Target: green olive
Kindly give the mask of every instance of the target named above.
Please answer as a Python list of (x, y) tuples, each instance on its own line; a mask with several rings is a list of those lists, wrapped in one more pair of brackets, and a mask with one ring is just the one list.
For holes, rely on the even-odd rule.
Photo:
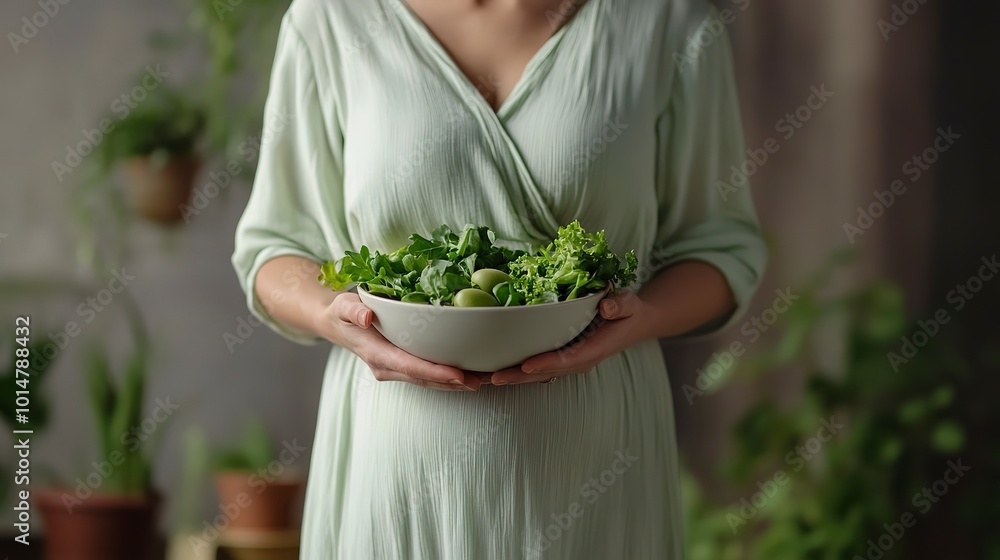
[(454, 305), (458, 307), (480, 307), (499, 306), (499, 302), (494, 298), (492, 294), (476, 288), (467, 288), (458, 292), (454, 297)]
[(499, 270), (488, 268), (477, 270), (472, 274), (471, 279), (472, 283), (477, 286), (482, 290), (488, 293), (493, 293), (494, 287), (499, 284), (506, 282), (510, 282), (511, 278), (505, 273)]

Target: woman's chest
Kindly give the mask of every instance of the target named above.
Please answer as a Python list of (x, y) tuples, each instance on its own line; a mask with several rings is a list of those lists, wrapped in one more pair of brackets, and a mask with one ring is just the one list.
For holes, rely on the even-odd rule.
[(387, 33), (382, 43), (373, 43), (349, 62), (344, 129), (345, 203), (348, 215), (373, 212), (386, 221), (409, 220), (415, 209), (422, 209), (439, 221), (472, 220), (469, 209), (498, 204), (497, 198), (517, 199), (508, 207), (528, 206), (528, 211), (547, 212), (561, 225), (578, 218), (595, 228), (625, 216), (639, 223), (655, 220), (656, 134), (655, 104), (641, 74), (644, 70), (642, 60), (622, 58), (613, 46), (599, 39), (586, 42), (573, 37), (565, 38), (558, 52), (518, 84), (513, 98), (497, 114), (467, 77), (408, 36)]

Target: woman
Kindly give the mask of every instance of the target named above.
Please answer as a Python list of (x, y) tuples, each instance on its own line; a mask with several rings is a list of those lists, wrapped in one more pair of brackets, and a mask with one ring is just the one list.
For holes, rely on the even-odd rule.
[[(719, 189), (744, 151), (727, 38), (716, 13), (704, 0), (457, 1), (425, 0), (295, 0), (282, 24), (267, 105), (265, 140), (252, 194), (236, 235), (234, 262), (255, 314), (296, 342), (333, 342), (323, 386), (304, 517), (302, 557), (307, 560), (389, 558), (462, 559), (681, 559), (682, 553), (678, 462), (669, 384), (657, 339), (713, 330), (735, 320), (752, 295), (764, 268), (765, 254), (747, 187)], [(532, 357), (519, 368), (479, 375), (420, 360), (394, 347), (371, 328), (372, 314), (353, 293), (334, 293), (317, 284), (318, 264), (363, 245), (389, 251), (406, 243), (408, 234), (470, 223), (491, 226), (502, 243), (519, 249), (551, 240), (558, 226), (576, 219), (590, 231), (605, 229), (613, 251), (635, 250), (641, 257), (641, 291), (608, 297), (600, 305), (601, 326), (572, 352)]]

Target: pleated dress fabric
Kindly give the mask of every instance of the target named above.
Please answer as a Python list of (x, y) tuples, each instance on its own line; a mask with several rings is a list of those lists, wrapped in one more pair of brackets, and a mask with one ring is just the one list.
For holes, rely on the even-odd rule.
[[(233, 262), (254, 313), (282, 335), (306, 345), (320, 342), (271, 319), (268, 299), (254, 296), (254, 278), (262, 263), (280, 255), (297, 255), (318, 261), (334, 260), (351, 248), (396, 249), (414, 232), (426, 234), (443, 223), (457, 229), (468, 223), (491, 226), (501, 243), (522, 249), (551, 240), (558, 226), (578, 218), (589, 231), (604, 229), (614, 251), (635, 250), (641, 260), (640, 281), (647, 281), (660, 268), (689, 258), (716, 265), (731, 285), (739, 307), (725, 323), (737, 321), (758, 283), (767, 258), (747, 186), (731, 187), (731, 168), (745, 159), (729, 42), (715, 10), (702, 0), (588, 0), (533, 57), (510, 95), (495, 112), (403, 0), (295, 0), (282, 22), (265, 113), (263, 146), (250, 200), (237, 229)], [(606, 360), (592, 371), (546, 383), (483, 388), (476, 392), (441, 392), (396, 382), (378, 383), (362, 360), (343, 348), (333, 346), (325, 371), (306, 497), (301, 555), (304, 560), (682, 559), (684, 552), (672, 397), (659, 345), (650, 340)]]

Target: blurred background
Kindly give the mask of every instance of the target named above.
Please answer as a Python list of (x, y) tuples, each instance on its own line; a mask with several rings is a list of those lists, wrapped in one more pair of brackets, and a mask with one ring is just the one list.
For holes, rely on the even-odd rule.
[[(1000, 48), (990, 27), (1000, 14), (998, 4), (968, 0), (717, 0), (734, 49), (749, 156), (743, 163), (772, 252), (771, 267), (745, 323), (710, 339), (665, 344), (683, 458), (688, 558), (693, 560), (943, 558), (1000, 559), (1000, 449), (995, 438), (1000, 418), (993, 402), (1000, 371), (1000, 227), (996, 171)], [(0, 48), (0, 170), (0, 370), (2, 433), (0, 555), (39, 559), (46, 540), (51, 558), (76, 558), (85, 539), (103, 559), (155, 532), (155, 558), (200, 559), (228, 553), (238, 558), (294, 558), (301, 483), (308, 467), (325, 347), (297, 347), (252, 319), (229, 262), (235, 226), (247, 199), (260, 141), (262, 107), (279, 20), (289, 0), (26, 0), (0, 3), (0, 27), (8, 42)], [(16, 543), (23, 482), (29, 475), (32, 504), (29, 548)], [(14, 429), (30, 429), (30, 473), (20, 473)], [(20, 422), (15, 391), (30, 389), (27, 422)], [(16, 371), (27, 354), (30, 382)]]

